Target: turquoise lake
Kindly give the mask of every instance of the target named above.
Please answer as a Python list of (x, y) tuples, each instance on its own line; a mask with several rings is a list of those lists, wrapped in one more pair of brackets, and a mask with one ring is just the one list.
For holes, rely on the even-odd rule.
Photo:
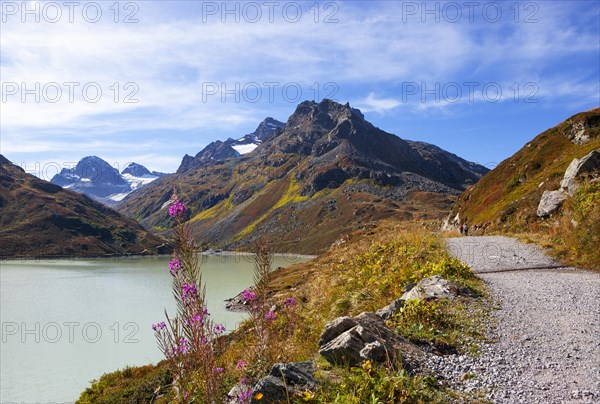
[[(172, 278), (168, 270), (169, 257), (159, 257), (41, 260), (0, 261), (0, 318), (2, 325), (2, 337), (0, 353), (0, 403), (47, 402), (74, 402), (90, 382), (105, 373), (121, 368), (159, 362), (162, 354), (157, 348), (151, 324), (165, 320), (164, 309), (171, 315), (175, 312), (175, 303), (171, 291)], [(223, 300), (235, 295), (252, 283), (253, 263), (251, 256), (242, 254), (202, 255), (204, 279), (207, 285), (208, 308), (214, 321), (225, 325), (230, 332), (244, 319), (245, 314), (226, 311)], [(295, 256), (275, 256), (273, 267), (284, 267), (309, 259)]]

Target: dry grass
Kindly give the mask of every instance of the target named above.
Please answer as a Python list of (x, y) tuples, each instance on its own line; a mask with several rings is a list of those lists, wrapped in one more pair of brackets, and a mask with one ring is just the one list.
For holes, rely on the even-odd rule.
[[(439, 222), (404, 222), (386, 221), (368, 229), (354, 232), (341, 239), (326, 253), (312, 261), (294, 266), (274, 273), (271, 302), (280, 304), (287, 297), (294, 297), (300, 302), (292, 316), (282, 310), (275, 325), (275, 331), (269, 344), (272, 361), (295, 361), (313, 359), (318, 349), (317, 342), (325, 323), (339, 316), (347, 315), (352, 316), (364, 311), (377, 310), (402, 294), (406, 285), (435, 274), (440, 274), (478, 291), (482, 292), (482, 285), (465, 266), (449, 256), (442, 239), (433, 232), (439, 227)], [(473, 340), (482, 336), (473, 331), (472, 319), (465, 315), (465, 303), (456, 302), (456, 306), (444, 305), (444, 315), (448, 316), (448, 321), (431, 324), (426, 317), (421, 321), (429, 325), (425, 333), (414, 334), (416, 341), (428, 344), (439, 344), (444, 349), (470, 350)], [(389, 384), (399, 383), (414, 393), (414, 397), (438, 397), (440, 393), (437, 388), (420, 379), (411, 379), (408, 375), (380, 373), (377, 380), (354, 379), (342, 371), (344, 382), (366, 383), (364, 387), (379, 383)], [(237, 358), (242, 358), (248, 363), (253, 363), (253, 358), (247, 356), (255, 342), (251, 330), (252, 324), (246, 323), (241, 331), (234, 336), (227, 352), (228, 362), (233, 364)], [(398, 321), (396, 325), (399, 331), (414, 330), (419, 322), (419, 315), (424, 313), (439, 319), (441, 311), (426, 310), (413, 313), (412, 317)], [(267, 371), (270, 363), (252, 364), (252, 375), (258, 376)], [(327, 402), (332, 397), (324, 391), (315, 395), (312, 402)], [(359, 402), (357, 397), (349, 394), (334, 402)], [(342, 387), (338, 384), (336, 388), (342, 392)]]

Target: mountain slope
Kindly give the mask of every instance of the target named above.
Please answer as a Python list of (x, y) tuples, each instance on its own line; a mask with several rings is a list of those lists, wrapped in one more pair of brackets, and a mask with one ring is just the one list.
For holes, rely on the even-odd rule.
[[(450, 153), (434, 151), (433, 146), (421, 144), (420, 149), (394, 135), (385, 132), (368, 123), (359, 110), (326, 99), (320, 103), (306, 101), (299, 105), (282, 130), (278, 130), (249, 154), (203, 165), (158, 180), (129, 196), (117, 206), (120, 211), (142, 223), (145, 227), (158, 231), (168, 230), (167, 207), (169, 200), (180, 198), (186, 203), (198, 239), (215, 247), (240, 248), (263, 235), (270, 237), (279, 251), (314, 253), (320, 251), (349, 231), (387, 217), (402, 219), (441, 217), (452, 204), (454, 197), (477, 180), (486, 169), (459, 159), (450, 162)], [(442, 154), (455, 169), (446, 170), (438, 157)]]
[(104, 160), (96, 156), (89, 156), (81, 159), (75, 167), (71, 169), (64, 168), (52, 178), (50, 182), (70, 190), (87, 195), (87, 196), (106, 205), (111, 206), (122, 199), (133, 190), (145, 185), (160, 177), (166, 175), (163, 173), (151, 172), (145, 167), (136, 163), (131, 163), (127, 165), (121, 173)]
[(26, 173), (0, 154), (0, 206), (2, 213), (0, 231), (0, 257), (98, 256), (105, 255), (142, 254), (169, 251), (163, 246), (164, 240), (145, 231), (139, 224), (96, 202), (83, 195), (67, 190)]
[[(596, 265), (600, 265), (597, 246), (600, 241), (600, 166), (579, 175), (574, 180), (580, 186), (577, 192), (569, 192), (560, 186), (567, 169), (575, 159), (582, 159), (595, 150), (600, 150), (600, 107), (574, 116), (540, 134), (511, 157), (502, 162), (475, 185), (460, 196), (446, 222), (446, 227), (449, 228), (465, 221), (472, 226), (482, 226), (480, 232), (528, 233), (566, 258), (571, 257), (574, 263), (586, 264), (590, 261), (583, 256), (589, 253), (596, 257)], [(549, 215), (542, 210), (538, 211), (543, 194), (560, 196), (565, 201)], [(574, 259), (578, 254), (583, 261)]]
[(185, 155), (176, 173), (182, 173), (191, 169), (215, 162), (237, 157), (251, 152), (255, 149), (263, 142), (268, 140), (273, 137), (276, 133), (284, 128), (285, 124), (270, 117), (268, 117), (261, 122), (253, 133), (247, 134), (241, 138), (235, 139), (230, 138), (225, 141), (216, 141), (212, 142), (194, 156)]

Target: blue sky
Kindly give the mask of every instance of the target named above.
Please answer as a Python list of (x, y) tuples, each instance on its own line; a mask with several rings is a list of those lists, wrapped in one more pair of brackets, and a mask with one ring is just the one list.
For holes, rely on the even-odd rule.
[(266, 115), (285, 121), (301, 100), (327, 97), (360, 108), (374, 125), (403, 138), (430, 142), (467, 159), (492, 167), (515, 152), (534, 136), (574, 114), (600, 105), (600, 3), (596, 1), (526, 1), (476, 2), (348, 1), (314, 1), (234, 2), (167, 1), (103, 2), (83, 2), (71, 9), (62, 2), (2, 2), (0, 74), (2, 83), (0, 151), (10, 160), (47, 180), (61, 167), (70, 166), (86, 155), (98, 155), (120, 169), (131, 160), (146, 165), (150, 170), (175, 171), (185, 153), (194, 154), (211, 141), (249, 134)]

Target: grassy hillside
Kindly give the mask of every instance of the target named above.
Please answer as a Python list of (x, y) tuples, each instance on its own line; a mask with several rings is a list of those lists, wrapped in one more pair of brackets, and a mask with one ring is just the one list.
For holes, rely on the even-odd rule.
[(0, 258), (79, 256), (99, 256), (132, 254), (167, 253), (171, 249), (164, 246), (165, 240), (146, 231), (136, 222), (123, 216), (115, 211), (80, 194), (67, 190), (26, 173), (20, 168), (0, 155), (0, 208), (2, 212), (0, 223)]
[[(583, 185), (575, 196), (566, 201), (559, 212), (548, 218), (537, 218), (536, 211), (543, 192), (557, 190), (567, 168), (574, 158), (581, 158), (593, 150), (600, 149), (600, 108), (575, 115), (558, 125), (540, 134), (511, 157), (507, 159), (486, 175), (474, 186), (462, 194), (453, 208), (448, 221), (458, 223), (467, 222), (471, 227), (482, 226), (475, 234), (499, 233), (520, 234), (524, 238), (552, 248), (558, 256), (572, 263), (600, 267), (600, 256), (598, 251), (600, 228), (600, 196), (598, 181), (582, 179)], [(572, 141), (578, 133), (583, 133), (591, 139), (582, 145)]]
[[(410, 375), (404, 370), (365, 367), (351, 369), (330, 365), (316, 355), (318, 339), (325, 323), (339, 316), (352, 315), (381, 308), (400, 296), (407, 284), (416, 282), (424, 277), (440, 274), (482, 294), (483, 285), (466, 266), (448, 255), (443, 241), (431, 232), (440, 224), (419, 222), (403, 223), (385, 221), (376, 226), (349, 234), (320, 257), (312, 261), (278, 270), (271, 282), (270, 304), (277, 303), (282, 307), (285, 298), (295, 298), (298, 303), (292, 314), (281, 309), (268, 343), (267, 360), (255, 357), (255, 336), (252, 323), (246, 322), (228, 338), (227, 347), (222, 357), (227, 376), (223, 389), (224, 394), (242, 377), (258, 378), (263, 376), (274, 362), (315, 359), (318, 367), (317, 376), (323, 387), (302, 398), (294, 398), (291, 402), (332, 403), (398, 402), (417, 403), (437, 403), (446, 402), (459, 394), (441, 387), (433, 377), (424, 374)], [(441, 351), (473, 351), (483, 337), (481, 323), (487, 314), (481, 299), (467, 301), (459, 299), (441, 304), (424, 302), (413, 305), (388, 323), (390, 327), (416, 343)], [(79, 403), (124, 402), (167, 402), (173, 397), (167, 393), (164, 364), (154, 368), (136, 368), (105, 375), (81, 395)], [(248, 365), (243, 371), (235, 366), (241, 358)], [(461, 396), (467, 403), (472, 398)]]

